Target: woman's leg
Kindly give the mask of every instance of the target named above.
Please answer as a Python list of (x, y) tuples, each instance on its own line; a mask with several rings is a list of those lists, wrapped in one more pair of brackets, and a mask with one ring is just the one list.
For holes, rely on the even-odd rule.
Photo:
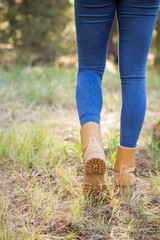
[(146, 1), (138, 0), (119, 0), (117, 8), (118, 17), (119, 33), (119, 63), (121, 80), (122, 94), (122, 101), (120, 135), (120, 145), (127, 147), (135, 147), (141, 131), (145, 115), (146, 107), (146, 67), (147, 59), (152, 37), (154, 27), (160, 3), (160, 0), (150, 0)]
[(78, 56), (78, 69), (76, 89), (76, 100), (79, 118), (81, 126), (85, 123), (91, 121), (100, 124), (100, 117), (102, 106), (103, 98), (102, 94), (101, 83), (106, 62), (107, 49), (108, 45), (109, 37), (112, 25), (115, 12), (116, 2), (115, 0), (75, 0), (75, 19), (77, 44)]

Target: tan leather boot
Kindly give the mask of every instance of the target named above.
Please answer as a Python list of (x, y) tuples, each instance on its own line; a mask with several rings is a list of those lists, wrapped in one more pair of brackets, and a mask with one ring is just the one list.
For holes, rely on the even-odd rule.
[(82, 150), (83, 166), (84, 176), (83, 187), (83, 191), (92, 194), (96, 195), (103, 191), (106, 187), (105, 177), (106, 167), (106, 159), (101, 140), (101, 133), (100, 126), (98, 123), (89, 121), (83, 125), (82, 126), (80, 131), (81, 141)]
[(122, 193), (124, 193), (127, 191), (131, 193), (132, 194), (135, 188), (136, 184), (136, 179), (134, 174), (135, 168), (135, 155), (138, 148), (138, 147), (133, 148), (121, 146), (122, 145), (118, 144), (117, 148), (115, 164), (114, 165), (114, 175), (115, 185), (119, 186), (121, 190)]

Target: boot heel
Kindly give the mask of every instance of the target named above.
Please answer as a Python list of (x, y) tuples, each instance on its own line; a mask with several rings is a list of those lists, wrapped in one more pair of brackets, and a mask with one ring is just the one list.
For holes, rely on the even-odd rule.
[(87, 174), (97, 173), (101, 174), (105, 174), (106, 170), (106, 165), (104, 161), (102, 159), (98, 158), (90, 158), (92, 159), (88, 160), (84, 169), (84, 173)]

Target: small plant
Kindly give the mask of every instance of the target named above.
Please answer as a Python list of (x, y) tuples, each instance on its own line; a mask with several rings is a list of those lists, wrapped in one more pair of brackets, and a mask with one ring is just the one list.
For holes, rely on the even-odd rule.
[(149, 157), (150, 158), (153, 160), (153, 168), (156, 170), (160, 170), (160, 141), (152, 140), (154, 141), (150, 141), (152, 142), (148, 145), (147, 154)]
[(108, 152), (109, 157), (109, 161), (111, 165), (113, 165), (115, 160), (116, 154), (117, 144), (118, 146), (119, 134), (117, 133), (111, 133), (109, 137), (108, 138), (107, 146), (106, 151), (107, 152)]
[(150, 179), (150, 183), (151, 187), (153, 187), (155, 191), (156, 191), (159, 196), (160, 196), (160, 174), (158, 173), (157, 172), (157, 176), (155, 176), (151, 175)]

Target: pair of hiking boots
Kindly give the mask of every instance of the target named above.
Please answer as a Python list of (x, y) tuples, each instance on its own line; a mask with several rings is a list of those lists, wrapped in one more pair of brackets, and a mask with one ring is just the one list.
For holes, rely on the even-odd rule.
[[(105, 175), (107, 169), (106, 158), (103, 148), (102, 144), (101, 135), (100, 125), (95, 122), (90, 121), (82, 125), (80, 132), (81, 144), (82, 148), (83, 168), (84, 173), (83, 188), (84, 193), (87, 193), (97, 195), (104, 191), (107, 187)], [(118, 186), (122, 194), (127, 191), (131, 194), (133, 194), (136, 185), (136, 181), (134, 173), (135, 167), (135, 155), (137, 147), (133, 148), (121, 146), (122, 145), (118, 144), (116, 153), (116, 157), (114, 165), (114, 182), (116, 186)]]

